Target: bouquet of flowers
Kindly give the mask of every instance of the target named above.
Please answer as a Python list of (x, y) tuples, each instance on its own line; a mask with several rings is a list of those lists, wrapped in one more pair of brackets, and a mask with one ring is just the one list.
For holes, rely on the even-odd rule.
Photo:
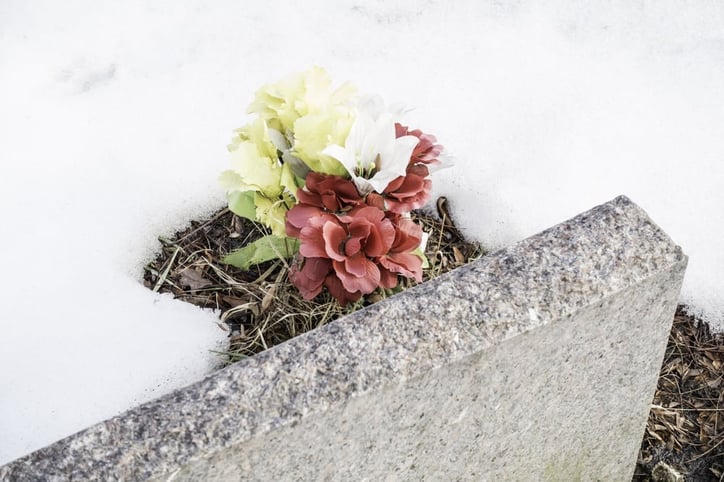
[(229, 148), (231, 155), (231, 169), (222, 173), (220, 180), (227, 193), (230, 210), (238, 215), (265, 225), (270, 234), (227, 256), (224, 261), (243, 268), (275, 258), (293, 258), (288, 277), (305, 299), (312, 299), (326, 289), (343, 306), (377, 290), (397, 288), (400, 276), (421, 282), (424, 256), (421, 246), (425, 237), (421, 227), (410, 218), (410, 211), (421, 207), (430, 199), (430, 173), (441, 166), (440, 157), (443, 149), (433, 136), (400, 124), (402, 108), (386, 107), (378, 97), (358, 96), (349, 83), (332, 90), (331, 78), (323, 69), (316, 67), (261, 88), (249, 108), (255, 119), (237, 131)]

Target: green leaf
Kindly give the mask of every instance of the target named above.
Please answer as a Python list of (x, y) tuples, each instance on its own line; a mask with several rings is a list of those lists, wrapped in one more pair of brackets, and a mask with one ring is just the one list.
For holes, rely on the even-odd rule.
[(254, 191), (235, 191), (228, 194), (228, 204), (231, 211), (237, 215), (243, 217), (252, 221), (256, 221), (256, 209), (254, 199)]
[(278, 259), (290, 258), (299, 250), (299, 241), (295, 238), (267, 235), (231, 253), (222, 259), (223, 263), (229, 264), (245, 270), (252, 266), (269, 260)]

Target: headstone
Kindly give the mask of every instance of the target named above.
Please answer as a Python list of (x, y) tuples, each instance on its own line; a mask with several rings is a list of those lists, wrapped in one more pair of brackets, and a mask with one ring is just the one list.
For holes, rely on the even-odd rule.
[(687, 262), (685, 254), (629, 199), (620, 197), (528, 239), (213, 374), (198, 383), (131, 410), (0, 468), (1, 480), (422, 480), (631, 480)]

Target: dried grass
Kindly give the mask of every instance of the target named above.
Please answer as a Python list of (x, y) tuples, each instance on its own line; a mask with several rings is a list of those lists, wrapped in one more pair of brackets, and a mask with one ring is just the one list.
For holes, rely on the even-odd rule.
[[(413, 281), (405, 280), (398, 289), (376, 292), (362, 301), (343, 308), (325, 292), (313, 301), (304, 300), (287, 279), (288, 266), (285, 261), (278, 260), (257, 265), (246, 271), (220, 263), (224, 255), (266, 234), (263, 228), (233, 214), (227, 209), (222, 209), (206, 221), (192, 222), (190, 227), (178, 233), (172, 239), (161, 238), (161, 250), (156, 259), (145, 267), (144, 284), (154, 291), (171, 293), (177, 298), (201, 307), (219, 310), (221, 326), (229, 332), (229, 347), (223, 354), (227, 363), (253, 355), (367, 305), (378, 301), (412, 285)], [(444, 197), (438, 203), (439, 216), (417, 211), (412, 216), (430, 235), (425, 252), (431, 266), (423, 271), (424, 282), (481, 256), (484, 252), (477, 244), (466, 242), (450, 218)]]

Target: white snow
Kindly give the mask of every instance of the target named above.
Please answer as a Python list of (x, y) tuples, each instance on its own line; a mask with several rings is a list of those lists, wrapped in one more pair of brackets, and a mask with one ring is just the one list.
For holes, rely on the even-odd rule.
[(169, 233), (224, 203), (215, 178), (229, 164), (225, 148), (232, 129), (246, 122), (245, 109), (259, 85), (317, 64), (326, 67), (337, 81), (352, 80), (364, 91), (416, 106), (409, 123), (435, 135), (456, 157), (456, 168), (439, 172), (435, 191), (449, 196), (461, 226), (489, 246), (499, 247), (520, 239), (624, 193), (650, 213), (691, 258), (681, 301), (724, 331), (724, 96), (724, 5), (718, 3), (642, 2), (512, 2), (380, 1), (299, 2), (85, 1), (68, 2), (7, 0), (0, 2), (0, 246), (2, 254), (0, 368), (0, 465), (128, 408), (201, 378), (214, 367), (213, 349), (223, 345), (225, 333), (216, 326), (216, 315), (150, 292), (140, 284), (143, 265), (157, 247), (156, 236)]

